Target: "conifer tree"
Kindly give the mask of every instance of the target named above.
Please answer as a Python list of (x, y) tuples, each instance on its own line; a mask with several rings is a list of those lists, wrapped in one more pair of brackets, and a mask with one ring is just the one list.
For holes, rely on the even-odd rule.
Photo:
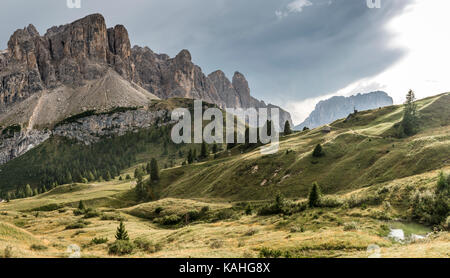
[(33, 195), (33, 191), (30, 186), (31, 185), (27, 184), (25, 190), (25, 197), (32, 197)]
[(192, 164), (194, 159), (193, 160), (193, 156), (192, 149), (189, 149), (188, 156), (187, 155), (187, 160), (189, 164)]
[(309, 207), (317, 207), (319, 204), (321, 194), (320, 189), (320, 188), (317, 182), (314, 182), (312, 185), (308, 198)]
[(116, 240), (124, 240), (128, 241), (129, 239), (129, 237), (124, 224), (123, 225), (123, 221), (120, 221), (120, 223), (117, 229), (116, 234), (115, 236)]
[(410, 89), (406, 96), (406, 101), (404, 107), (404, 113), (403, 118), (401, 124), (403, 131), (404, 135), (410, 136), (414, 134), (416, 129), (417, 123), (417, 106), (415, 102), (416, 98), (414, 92)]
[(78, 208), (79, 210), (84, 211), (86, 208), (83, 201), (81, 199), (79, 202)]
[(292, 134), (292, 133), (291, 127), (289, 121), (287, 121), (285, 122), (284, 131), (284, 135), (288, 135)]
[(323, 152), (321, 144), (318, 144), (315, 148), (312, 155), (314, 156), (312, 157), (319, 157), (323, 156)]
[(201, 149), (200, 157), (204, 159), (208, 157), (208, 153), (207, 146), (205, 142), (202, 142)]
[(88, 181), (92, 182), (93, 180), (94, 182), (95, 178), (92, 172), (90, 171), (88, 171), (87, 176)]
[(151, 180), (154, 181), (158, 181), (159, 179), (159, 170), (157, 162), (158, 161), (154, 158), (152, 158), (150, 168), (150, 172)]
[(67, 172), (66, 175), (65, 183), (67, 184), (72, 183), (73, 179), (72, 181), (72, 176), (70, 172)]
[(110, 181), (112, 179), (111, 175), (109, 171), (107, 171), (105, 175), (105, 179), (104, 177), (105, 181)]

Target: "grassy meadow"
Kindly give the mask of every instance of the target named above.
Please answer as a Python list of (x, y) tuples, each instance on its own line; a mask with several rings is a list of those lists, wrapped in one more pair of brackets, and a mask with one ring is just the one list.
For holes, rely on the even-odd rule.
[[(439, 172), (450, 173), (450, 93), (417, 101), (421, 124), (416, 135), (404, 138), (394, 137), (396, 126), (402, 119), (403, 106), (394, 106), (362, 112), (347, 120), (342, 119), (330, 124), (331, 132), (325, 134), (320, 128), (296, 133), (281, 138), (279, 153), (263, 156), (258, 148), (244, 151), (238, 148), (222, 150), (216, 155), (190, 165), (181, 165), (183, 158), (177, 158), (176, 164), (161, 170), (159, 181), (152, 184), (153, 199), (141, 201), (135, 193), (136, 179), (124, 180), (127, 174), (133, 177), (134, 170), (156, 153), (162, 157), (161, 149), (148, 144), (145, 152), (138, 155), (137, 163), (121, 172), (122, 181), (117, 177), (111, 181), (65, 184), (33, 197), (0, 203), (0, 257), (70, 257), (70, 245), (75, 244), (81, 248), (81, 257), (223, 257), (227, 258), (258, 257), (367, 257), (371, 255), (367, 250), (370, 245), (380, 246), (380, 257), (449, 257), (450, 239), (445, 220), (437, 224), (426, 200), (435, 201)], [(121, 221), (125, 224), (133, 249), (125, 254), (110, 253), (110, 246), (115, 240), (116, 229)], [(306, 204), (312, 182), (317, 182), (323, 194), (319, 205), (311, 208)], [(401, 229), (409, 236), (415, 234), (425, 238), (397, 241), (389, 236), (391, 229)], [(320, 157), (312, 157), (313, 148), (320, 143), (325, 154)], [(88, 208), (82, 212), (78, 210), (80, 200)], [(417, 207), (417, 200), (425, 200), (423, 207)], [(448, 193), (443, 202), (450, 202)], [(281, 201), (275, 196), (285, 196)], [(189, 146), (183, 146), (185, 153)]]

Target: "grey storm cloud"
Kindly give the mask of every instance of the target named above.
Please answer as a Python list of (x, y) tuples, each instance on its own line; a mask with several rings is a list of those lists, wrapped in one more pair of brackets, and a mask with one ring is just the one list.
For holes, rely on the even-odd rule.
[(0, 6), (0, 48), (5, 48), (10, 35), (17, 29), (33, 23), (42, 34), (52, 26), (68, 23), (92, 13), (103, 13), (108, 25), (123, 24), (127, 27), (132, 44), (149, 47), (155, 51), (175, 56), (181, 49), (190, 49), (194, 62), (200, 66), (206, 74), (220, 68), (230, 77), (236, 69), (246, 75), (254, 96), (279, 105), (289, 102), (329, 94), (359, 79), (380, 73), (394, 63), (405, 54), (403, 49), (394, 49), (386, 45), (393, 38), (384, 27), (385, 23), (402, 12), (411, 1), (382, 1), (381, 9), (368, 9), (365, 0), (154, 0), (81, 0), (81, 9), (68, 9), (65, 0), (2, 0)]

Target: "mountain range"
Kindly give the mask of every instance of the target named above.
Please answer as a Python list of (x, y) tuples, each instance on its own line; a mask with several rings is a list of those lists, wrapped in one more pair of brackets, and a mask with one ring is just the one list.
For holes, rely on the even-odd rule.
[[(131, 46), (127, 29), (123, 25), (107, 28), (104, 17), (99, 14), (92, 14), (69, 24), (51, 27), (42, 37), (33, 25), (15, 31), (8, 43), (8, 48), (0, 53), (0, 127), (3, 135), (15, 129), (14, 140), (4, 141), (0, 147), (0, 161), (4, 163), (46, 140), (56, 124), (76, 115), (92, 111), (99, 113), (118, 108), (146, 107), (150, 101), (177, 98), (199, 99), (222, 108), (253, 108), (277, 107), (251, 97), (248, 82), (243, 74), (235, 72), (231, 82), (220, 69), (206, 76), (200, 67), (194, 64), (189, 50), (183, 50), (173, 58), (165, 54), (157, 54), (147, 47)], [(280, 108), (280, 126), (284, 126), (285, 121), (292, 123), (290, 114)]]
[(385, 92), (381, 91), (369, 92), (371, 93), (353, 95), (349, 97), (339, 96), (335, 96), (323, 101), (320, 101), (316, 106), (313, 112), (299, 125), (295, 126), (294, 130), (301, 130), (306, 127), (311, 128), (315, 128), (332, 122), (338, 119), (344, 118), (346, 117), (355, 110), (363, 111), (393, 105), (393, 99)]
[[(182, 50), (174, 59), (165, 54), (157, 54), (147, 47), (131, 46), (127, 30), (124, 26), (118, 25), (113, 28), (107, 28), (103, 16), (99, 14), (93, 14), (69, 24), (50, 28), (42, 37), (33, 25), (16, 31), (10, 38), (7, 49), (0, 53), (0, 108), (2, 112), (0, 121), (3, 125), (16, 124), (26, 125), (30, 128), (43, 125), (49, 125), (77, 113), (92, 109), (105, 110), (119, 106), (141, 106), (149, 99), (165, 99), (177, 97), (199, 99), (215, 104), (222, 108), (268, 107), (265, 103), (254, 98), (250, 94), (249, 85), (243, 74), (236, 72), (231, 82), (220, 69), (206, 76), (198, 65), (194, 65), (189, 50)], [(281, 119), (291, 121), (290, 114), (283, 110)]]

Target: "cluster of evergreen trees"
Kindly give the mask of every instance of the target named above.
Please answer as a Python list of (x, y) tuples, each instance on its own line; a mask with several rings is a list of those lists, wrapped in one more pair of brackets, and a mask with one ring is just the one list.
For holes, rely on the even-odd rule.
[[(153, 183), (157, 183), (160, 179), (159, 167), (156, 159), (152, 158), (150, 162), (144, 167), (138, 167), (135, 169), (134, 176), (137, 180), (137, 184), (135, 189), (137, 195), (139, 199), (144, 200), (148, 199), (150, 194), (151, 186)], [(144, 181), (143, 179), (146, 174), (150, 175), (148, 180)]]
[(171, 143), (170, 136), (170, 127), (163, 126), (111, 138), (105, 138), (94, 144), (87, 146), (76, 141), (58, 137), (54, 137), (36, 148), (0, 167), (0, 188), (3, 192), (1, 198), (6, 199), (9, 192), (9, 199), (30, 197), (28, 186), (33, 193), (43, 193), (61, 184), (77, 183), (85, 183), (95, 181), (109, 181), (120, 175), (120, 171), (137, 163), (137, 156), (155, 148), (155, 144), (163, 145), (163, 150), (167, 153)]

